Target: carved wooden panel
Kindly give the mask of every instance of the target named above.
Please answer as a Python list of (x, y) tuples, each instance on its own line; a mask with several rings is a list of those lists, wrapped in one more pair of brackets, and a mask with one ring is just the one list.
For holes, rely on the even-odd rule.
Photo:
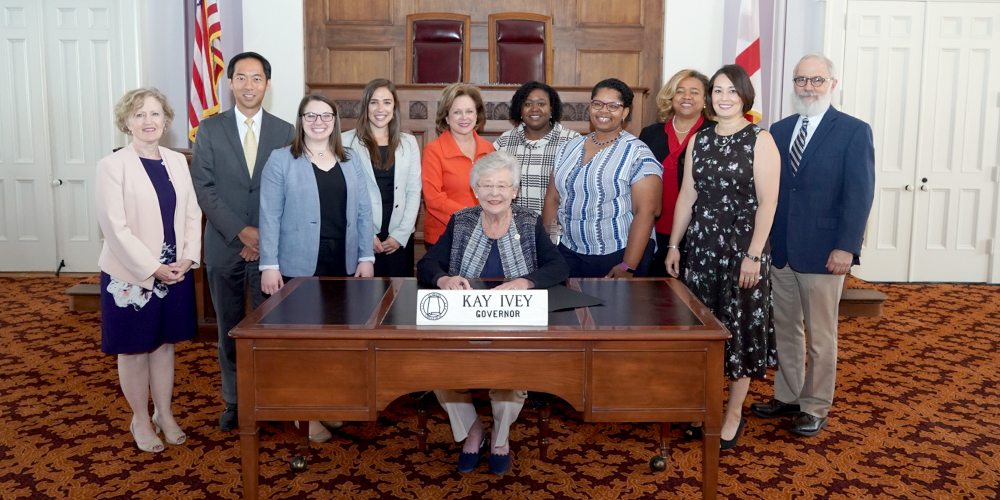
[(642, 25), (643, 0), (629, 1), (583, 0), (578, 0), (580, 25)]
[[(326, 23), (331, 24), (378, 24), (391, 25), (393, 0), (371, 0), (347, 2), (336, 0), (323, 0), (323, 4), (326, 15)], [(307, 5), (311, 0), (306, 0)]]
[(365, 84), (373, 79), (393, 76), (392, 66), (393, 48), (375, 48), (367, 50), (329, 50), (329, 72), (327, 81), (331, 83), (350, 84), (348, 83)]
[(580, 71), (579, 81), (595, 83), (609, 77), (616, 77), (631, 86), (638, 86), (641, 79), (640, 52), (624, 52), (579, 50), (578, 55), (578, 67)]

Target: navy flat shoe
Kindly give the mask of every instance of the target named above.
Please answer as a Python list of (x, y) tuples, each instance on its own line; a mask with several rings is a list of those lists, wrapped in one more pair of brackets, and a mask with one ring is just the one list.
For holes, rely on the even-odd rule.
[(507, 454), (501, 455), (490, 453), (489, 458), (489, 468), (491, 473), (495, 475), (502, 476), (510, 470), (511, 462), (511, 457), (509, 453)]
[(488, 439), (484, 438), (479, 450), (478, 453), (470, 453), (464, 452), (460, 453), (458, 463), (458, 472), (462, 474), (467, 474), (473, 472), (478, 466), (482, 456), (488, 449)]

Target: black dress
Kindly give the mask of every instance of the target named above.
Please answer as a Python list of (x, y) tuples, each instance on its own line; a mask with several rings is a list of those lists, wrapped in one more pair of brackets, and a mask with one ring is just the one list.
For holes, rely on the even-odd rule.
[(725, 372), (732, 379), (746, 377), (765, 378), (769, 367), (777, 365), (772, 310), (770, 270), (770, 245), (765, 246), (760, 267), (762, 277), (753, 288), (741, 289), (738, 285), (741, 264), (752, 239), (758, 205), (753, 174), (754, 146), (761, 127), (749, 125), (730, 136), (718, 136), (713, 128), (699, 132), (693, 151), (692, 174), (698, 197), (692, 211), (692, 218), (686, 233), (686, 265), (682, 274), (683, 281), (699, 299), (703, 301), (729, 330), (732, 337), (726, 344)]
[[(414, 259), (413, 239), (412, 234), (408, 241), (399, 241), (401, 247), (391, 254), (381, 253), (375, 254), (374, 271), (374, 277), (413, 277)], [(395, 172), (396, 164), (387, 169), (372, 168), (377, 186), (379, 190), (382, 208), (382, 221), (375, 221), (379, 228), (377, 236), (380, 241), (385, 241), (389, 236), (389, 228), (394, 206)], [(388, 158), (388, 146), (378, 146), (381, 157), (381, 165), (385, 165)]]
[[(196, 333), (196, 308), (193, 272), (188, 270), (184, 280), (176, 284), (167, 286), (156, 279), (151, 291), (101, 272), (102, 352), (110, 354), (130, 354), (150, 352), (165, 343), (174, 343), (192, 339)], [(155, 189), (162, 219), (164, 241), (159, 260), (162, 265), (176, 262), (176, 236), (174, 230), (174, 212), (176, 204), (176, 193), (170, 180), (163, 161), (141, 158), (142, 164)]]
[(320, 245), (316, 268), (314, 276), (327, 276), (342, 277), (347, 276), (345, 239), (347, 227), (347, 187), (342, 168), (338, 162), (328, 171), (323, 171), (313, 164), (313, 168), (319, 194), (320, 204)]

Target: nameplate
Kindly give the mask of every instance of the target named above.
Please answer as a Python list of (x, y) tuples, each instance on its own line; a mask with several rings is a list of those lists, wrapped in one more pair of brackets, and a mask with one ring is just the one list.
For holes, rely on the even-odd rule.
[(477, 326), (548, 326), (548, 290), (418, 290), (416, 325)]

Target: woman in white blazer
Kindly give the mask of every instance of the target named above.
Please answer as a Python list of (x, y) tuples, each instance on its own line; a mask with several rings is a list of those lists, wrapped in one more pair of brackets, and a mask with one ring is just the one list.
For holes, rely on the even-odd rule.
[[(200, 262), (202, 212), (198, 206), (186, 160), (181, 154), (159, 146), (158, 141), (171, 123), (173, 112), (164, 95), (154, 88), (140, 88), (124, 95), (115, 107), (116, 127), (132, 136), (132, 143), (103, 159), (97, 164), (96, 195), (98, 220), (105, 239), (98, 263), (101, 270), (102, 352), (118, 355), (119, 383), (133, 413), (129, 427), (138, 449), (156, 454), (165, 448), (157, 435), (162, 428), (167, 444), (180, 445), (186, 440), (172, 413), (171, 404), (174, 382), (174, 343), (192, 339), (197, 329), (194, 283), (191, 271)], [(147, 408), (151, 394), (154, 407), (152, 418)]]
[(367, 107), (367, 112), (359, 117), (356, 129), (342, 133), (344, 144), (358, 153), (371, 201), (374, 225), (373, 246), (376, 257), (374, 270), (376, 277), (413, 276), (414, 264), (413, 234), (420, 206), (422, 184), (420, 150), (413, 135), (401, 132), (401, 122), (396, 89), (389, 79), (374, 79), (365, 87), (361, 100)]

